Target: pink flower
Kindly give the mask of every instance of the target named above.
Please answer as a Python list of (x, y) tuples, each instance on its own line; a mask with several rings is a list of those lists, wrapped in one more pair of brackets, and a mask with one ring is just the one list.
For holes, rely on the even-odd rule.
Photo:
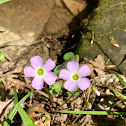
[(44, 81), (49, 85), (51, 85), (56, 81), (57, 77), (57, 75), (50, 71), (55, 68), (56, 65), (55, 62), (50, 59), (49, 58), (43, 66), (43, 63), (42, 58), (39, 56), (34, 56), (36, 57), (32, 57), (30, 60), (31, 64), (31, 66), (26, 66), (24, 69), (24, 73), (26, 77), (34, 77), (33, 81), (32, 82), (32, 87), (38, 90), (41, 90), (43, 87)]
[(69, 70), (64, 69), (60, 71), (59, 77), (63, 79), (63, 80), (67, 80), (64, 85), (65, 89), (69, 90), (70, 91), (74, 91), (77, 87), (77, 86), (82, 90), (86, 90), (90, 85), (90, 80), (87, 78), (85, 77), (91, 74), (91, 70), (90, 69), (86, 64), (82, 66), (79, 68), (79, 63), (76, 61), (72, 61), (67, 63), (67, 69)]

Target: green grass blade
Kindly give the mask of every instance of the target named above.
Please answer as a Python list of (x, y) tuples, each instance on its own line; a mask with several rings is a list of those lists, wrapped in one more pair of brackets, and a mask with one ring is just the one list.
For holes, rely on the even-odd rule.
[[(4, 126), (10, 126), (9, 123), (11, 123), (13, 119), (17, 112), (17, 110), (18, 109), (14, 108), (13, 109), (9, 115), (6, 121), (4, 121)], [(22, 98), (19, 102), (20, 106), (32, 93), (36, 90), (33, 90), (30, 92)]]
[(16, 105), (18, 102), (18, 98), (16, 88), (14, 85), (14, 104)]
[(60, 113), (75, 114), (82, 114), (95, 115), (126, 115), (126, 112), (122, 112), (110, 111), (57, 111)]
[(10, 1), (12, 0), (0, 0), (0, 4)]
[(120, 103), (125, 102), (126, 102), (126, 99), (122, 100), (120, 100), (110, 105), (110, 107), (112, 107)]
[(117, 91), (111, 87), (110, 89), (112, 90), (123, 98), (126, 99), (126, 96), (121, 93)]
[(35, 126), (34, 122), (33, 122), (29, 116), (21, 106), (17, 103), (15, 106), (23, 121), (25, 126)]
[(115, 74), (116, 76), (122, 84), (126, 87), (126, 82), (120, 77), (118, 76), (120, 75)]

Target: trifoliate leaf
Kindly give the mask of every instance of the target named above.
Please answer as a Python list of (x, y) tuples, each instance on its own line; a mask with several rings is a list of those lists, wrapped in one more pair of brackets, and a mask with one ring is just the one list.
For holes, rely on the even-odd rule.
[(68, 52), (64, 54), (63, 59), (66, 60), (71, 59), (69, 58), (74, 58), (74, 53), (72, 52)]

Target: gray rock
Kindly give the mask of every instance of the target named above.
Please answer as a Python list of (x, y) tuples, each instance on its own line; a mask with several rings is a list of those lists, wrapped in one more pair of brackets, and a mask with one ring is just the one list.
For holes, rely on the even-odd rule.
[[(105, 58), (106, 62), (109, 58), (110, 62), (107, 64), (113, 64), (117, 65), (121, 63), (121, 62), (124, 58), (126, 54), (126, 5), (125, 0), (121, 0), (123, 1), (121, 3), (120, 0), (100, 0), (98, 6), (88, 18), (90, 20), (84, 20), (82, 23), (82, 24), (84, 28), (84, 32), (82, 35), (82, 37), (76, 49), (76, 53), (79, 54), (81, 59), (82, 59), (85, 57), (90, 58), (88, 59), (93, 59), (99, 54), (104, 54), (105, 56)], [(118, 68), (122, 73), (126, 73), (126, 59)], [(119, 46), (120, 47), (115, 47), (114, 44), (114, 40)]]

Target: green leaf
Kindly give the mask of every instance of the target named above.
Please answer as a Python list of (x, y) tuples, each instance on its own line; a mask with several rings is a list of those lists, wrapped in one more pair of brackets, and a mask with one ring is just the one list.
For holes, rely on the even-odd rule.
[[(9, 115), (6, 121), (4, 121), (4, 126), (10, 126), (9, 123), (10, 123), (14, 120), (13, 119), (17, 112), (17, 110), (18, 109), (14, 108)], [(30, 92), (22, 98), (19, 102), (20, 106), (32, 93), (36, 90), (33, 90)]]
[(12, 0), (0, 0), (0, 4), (10, 1)]
[(59, 75), (59, 73), (61, 70), (62, 69), (57, 69), (62, 65), (57, 65), (59, 66), (56, 66), (53, 72), (57, 75)]
[(34, 122), (33, 122), (29, 116), (25, 111), (20, 105), (20, 104), (17, 103), (15, 106), (22, 119), (25, 126), (35, 126)]
[(42, 117), (42, 121), (45, 121), (46, 119), (46, 117)]
[(69, 59), (65, 61), (61, 64), (55, 67), (54, 72), (56, 75), (59, 75), (59, 73), (62, 69), (66, 69), (66, 66), (68, 62), (73, 61), (72, 57), (71, 59), (70, 57)]
[(16, 105), (18, 102), (18, 98), (16, 90), (16, 87), (14, 85), (14, 104)]
[(95, 115), (126, 115), (126, 112), (122, 112), (110, 111), (66, 111), (62, 110), (64, 111), (56, 111), (60, 113), (74, 114), (82, 114)]
[(66, 60), (71, 59), (69, 58), (74, 58), (74, 55), (76, 55), (72, 52), (68, 52), (64, 54), (63, 59)]
[(52, 97), (53, 95), (53, 90), (49, 90), (49, 92), (51, 95)]
[(115, 74), (116, 76), (122, 84), (126, 87), (126, 82), (120, 77), (118, 76), (120, 75)]
[(55, 88), (54, 84), (49, 86), (51, 90), (54, 90)]
[(5, 53), (4, 52), (0, 52), (0, 62), (4, 57), (5, 59)]
[(123, 98), (126, 99), (126, 96), (121, 93), (117, 91), (111, 87), (110, 89), (112, 90)]
[(73, 95), (78, 96), (79, 96), (79, 92), (77, 92)]
[(45, 114), (46, 118), (49, 119), (51, 118), (49, 114)]
[(54, 83), (54, 88), (56, 93), (60, 93), (62, 87), (62, 83), (58, 82), (55, 84)]

